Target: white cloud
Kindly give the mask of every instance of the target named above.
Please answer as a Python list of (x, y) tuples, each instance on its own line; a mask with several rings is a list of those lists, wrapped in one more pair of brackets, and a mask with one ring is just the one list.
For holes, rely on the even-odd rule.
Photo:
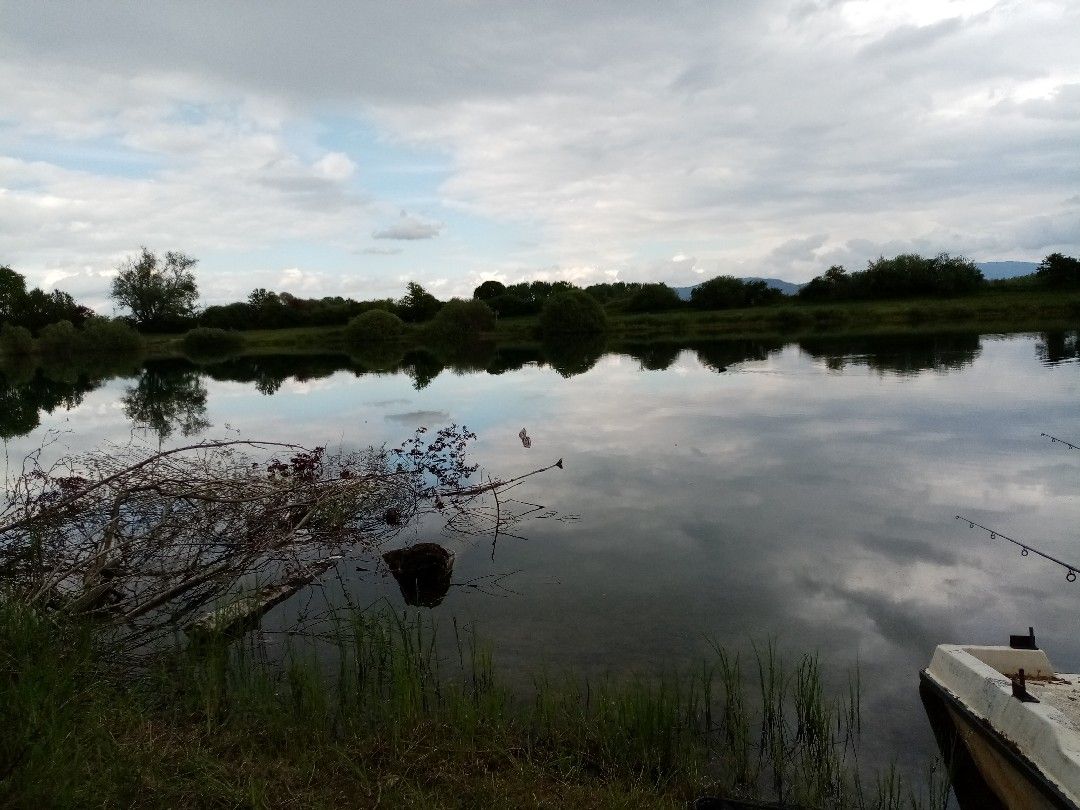
[(397, 221), (388, 226), (374, 231), (371, 236), (376, 239), (403, 240), (407, 241), (433, 239), (439, 235), (443, 227), (442, 223), (426, 220), (403, 211)]
[[(34, 283), (89, 265), (93, 272), (63, 279), (86, 287), (137, 245), (242, 255), (293, 243), (387, 256), (367, 239), (426, 240), (447, 233), (425, 249), (416, 277), (456, 272), (460, 288), (489, 271), (511, 279), (527, 273), (586, 280), (665, 280), (677, 284), (720, 272), (805, 280), (839, 259), (852, 266), (893, 249), (962, 252), (978, 259), (1036, 259), (1052, 250), (1080, 253), (1079, 184), (1080, 58), (1074, 43), (1080, 12), (1074, 3), (959, 0), (889, 4), (864, 0), (693, 2), (658, 17), (653, 3), (401, 5), (346, 4), (303, 11), (286, 2), (247, 7), (6, 4), (0, 48), (0, 259), (25, 270)], [(355, 189), (381, 167), (326, 134), (322, 115), (347, 122), (372, 121), (388, 144), (445, 154), (448, 169), (437, 189), (383, 182), (377, 195)], [(245, 275), (204, 261), (199, 281), (216, 295), (243, 294), (256, 283), (273, 284), (274, 270)], [(507, 248), (490, 234), (506, 224), (523, 233), (532, 245)], [(445, 211), (493, 227), (470, 238)], [(319, 274), (319, 284), (336, 283), (336, 271)], [(403, 207), (426, 212), (385, 219)]]
[(356, 164), (345, 154), (338, 152), (333, 152), (326, 155), (314, 164), (314, 168), (318, 174), (330, 180), (343, 181), (354, 175)]

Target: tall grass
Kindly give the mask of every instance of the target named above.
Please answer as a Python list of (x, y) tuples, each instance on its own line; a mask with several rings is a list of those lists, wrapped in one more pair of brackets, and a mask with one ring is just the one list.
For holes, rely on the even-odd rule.
[[(773, 644), (758, 648), (750, 668), (722, 647), (692, 672), (618, 681), (540, 677), (526, 695), (506, 689), (497, 676), (490, 650), (454, 623), (452, 644), (442, 646), (433, 623), (385, 610), (339, 618), (327, 647), (292, 644), (271, 663), (264, 645), (223, 642), (176, 648), (141, 669), (119, 669), (95, 632), (58, 625), (11, 604), (0, 605), (0, 705), (6, 733), (0, 737), (0, 804), (188, 806), (193, 804), (247, 806), (390, 803), (406, 806), (678, 806), (700, 795), (765, 796), (810, 807), (898, 808), (919, 806), (919, 797), (894, 770), (869, 780), (858, 768), (858, 681), (843, 699), (827, 696), (817, 658), (805, 655), (788, 669)], [(925, 794), (937, 798), (940, 779)]]

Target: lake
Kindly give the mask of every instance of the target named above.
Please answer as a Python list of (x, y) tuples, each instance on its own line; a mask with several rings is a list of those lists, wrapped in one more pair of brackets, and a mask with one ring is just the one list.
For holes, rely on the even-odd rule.
[[(154, 446), (228, 434), (345, 448), (402, 442), (420, 425), (464, 424), (479, 434), (470, 451), (487, 476), (509, 477), (564, 459), (564, 466), (526, 480), (501, 507), (526, 516), (492, 548), (491, 538), (446, 534), (433, 522), (407, 530), (400, 543), (437, 540), (456, 556), (452, 586), (433, 614), (440, 624), (473, 623), (510, 677), (567, 670), (594, 675), (668, 671), (691, 665), (716, 642), (746, 654), (772, 638), (785, 653), (818, 652), (838, 689), (856, 665), (861, 677), (867, 757), (917, 767), (936, 751), (917, 693), (918, 674), (938, 642), (1004, 643), (1008, 634), (1034, 626), (1041, 645), (1066, 670), (1080, 666), (1080, 639), (1075, 632), (1080, 583), (1066, 583), (1065, 571), (953, 519), (958, 512), (1069, 561), (1080, 561), (1080, 453), (1040, 437), (1044, 432), (1080, 443), (1080, 362), (1074, 333), (717, 342), (687, 346), (646, 344), (607, 354), (599, 347), (484, 351), (447, 363), (419, 352), (374, 362), (328, 356), (239, 358), (201, 368), (181, 360), (154, 362), (125, 372), (15, 369), (3, 372), (1, 429), (10, 465), (49, 438), (51, 456), (136, 437)], [(351, 571), (317, 598), (404, 607), (396, 582), (379, 571)], [(266, 622), (286, 626), (309, 602), (301, 600), (278, 607)]]

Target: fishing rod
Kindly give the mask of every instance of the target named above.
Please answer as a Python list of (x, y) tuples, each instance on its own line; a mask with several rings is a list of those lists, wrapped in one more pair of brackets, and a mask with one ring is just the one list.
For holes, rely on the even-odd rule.
[(1041, 437), (1049, 438), (1052, 444), (1055, 443), (1060, 443), (1066, 446), (1067, 448), (1075, 450), (1080, 450), (1080, 446), (1059, 438), (1047, 433), (1040, 433)]
[(1001, 538), (1020, 547), (1022, 557), (1033, 553), (1066, 569), (1066, 578), (1068, 582), (1075, 582), (1077, 578), (1077, 572), (1080, 571), (1080, 566), (1067, 563), (1055, 557), (1045, 553), (1024, 542), (1012, 538), (995, 530), (960, 515), (956, 515), (956, 519), (968, 522), (971, 529), (977, 528), (989, 533), (991, 540)]

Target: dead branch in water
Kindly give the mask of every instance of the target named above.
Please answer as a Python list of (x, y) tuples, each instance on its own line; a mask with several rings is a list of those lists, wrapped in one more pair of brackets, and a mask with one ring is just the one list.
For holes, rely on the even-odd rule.
[(443, 512), (455, 519), (469, 513), (471, 503), (486, 492), (496, 493), (550, 467), (504, 481), (489, 479), (478, 487), (465, 484), (477, 468), (465, 462), (465, 448), (475, 434), (452, 425), (428, 437), (423, 429), (397, 449), (376, 448), (335, 454), (290, 443), (235, 440), (202, 442), (160, 452), (132, 444), (64, 459), (45, 469), (33, 453), (21, 475), (10, 483), (0, 513), (0, 580), (14, 597), (60, 611), (94, 615), (132, 636), (178, 625), (203, 606), (258, 580), (263, 588), (293, 581), (316, 560), (353, 558), (371, 553), (426, 513)]

